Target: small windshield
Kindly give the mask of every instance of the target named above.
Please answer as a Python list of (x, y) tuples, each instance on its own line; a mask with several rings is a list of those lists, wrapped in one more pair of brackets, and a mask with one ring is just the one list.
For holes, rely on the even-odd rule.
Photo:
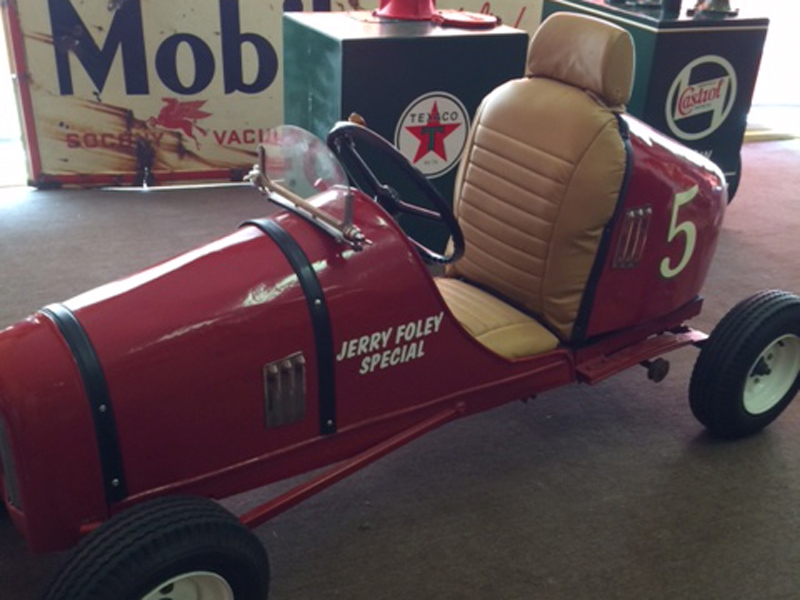
[(282, 125), (266, 131), (262, 143), (265, 153), (265, 161), (263, 173), (268, 179), (288, 189), (305, 199), (336, 186), (347, 186), (347, 177), (337, 158), (324, 142), (307, 131), (298, 127), (289, 125)]

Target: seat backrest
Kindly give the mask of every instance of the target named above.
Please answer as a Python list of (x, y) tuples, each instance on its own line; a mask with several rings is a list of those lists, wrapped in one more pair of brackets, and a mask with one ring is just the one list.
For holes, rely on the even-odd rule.
[(633, 48), (629, 33), (620, 28), (597, 19), (566, 13), (556, 13), (543, 22), (532, 40), (528, 57), (528, 77), (501, 85), (484, 99), (476, 114), (456, 181), (454, 210), (466, 238), (466, 253), (448, 272), (493, 291), (526, 310), (539, 316), (563, 341), (570, 339), (602, 235), (617, 203), (625, 173), (626, 153), (616, 113), (623, 111), (630, 94), (633, 69)]

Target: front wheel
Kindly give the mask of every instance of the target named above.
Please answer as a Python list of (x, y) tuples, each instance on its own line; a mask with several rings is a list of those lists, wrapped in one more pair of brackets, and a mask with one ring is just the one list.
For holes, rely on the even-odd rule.
[(51, 584), (43, 600), (264, 600), (268, 595), (269, 567), (266, 552), (256, 537), (231, 514), (216, 503), (206, 499), (182, 497), (160, 499), (137, 506), (113, 518), (83, 540)]
[(689, 396), (691, 409), (696, 417), (713, 435), (726, 438), (736, 438), (755, 433), (770, 424), (790, 403), (800, 387), (800, 298), (792, 293), (774, 290), (759, 293), (739, 303), (718, 324), (701, 350), (691, 378)]

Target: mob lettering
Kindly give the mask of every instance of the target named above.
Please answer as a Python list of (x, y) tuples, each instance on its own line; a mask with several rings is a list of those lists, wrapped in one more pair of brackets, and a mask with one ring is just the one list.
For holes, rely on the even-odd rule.
[[(126, 93), (130, 95), (149, 95), (149, 83), (141, 3), (137, 0), (124, 2), (116, 10), (101, 48), (95, 41), (70, 0), (48, 0), (53, 33), (56, 65), (60, 92), (63, 96), (74, 94), (70, 57), (70, 52), (76, 57), (99, 92), (103, 90), (116, 55), (121, 53)], [(276, 78), (278, 66), (277, 56), (273, 45), (260, 34), (241, 32), (239, 0), (219, 0), (221, 54), (225, 95), (237, 92), (256, 94), (268, 88)], [(201, 37), (187, 33), (175, 33), (164, 40), (157, 49), (155, 59), (155, 70), (162, 83), (172, 91), (179, 94), (192, 95), (202, 92), (212, 83), (216, 69), (215, 57), (211, 48)], [(256, 53), (258, 69), (253, 81), (245, 81), (241, 55), (246, 44)], [(188, 49), (193, 59), (194, 71), (190, 76), (178, 72), (177, 55), (181, 47)]]

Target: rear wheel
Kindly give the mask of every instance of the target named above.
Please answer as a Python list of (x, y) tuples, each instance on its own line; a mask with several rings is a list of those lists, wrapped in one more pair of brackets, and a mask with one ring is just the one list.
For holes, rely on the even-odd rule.
[(755, 433), (770, 424), (790, 403), (800, 387), (800, 298), (785, 291), (766, 291), (755, 295), (736, 305), (719, 323), (702, 349), (694, 368), (689, 389), (690, 406), (697, 419), (714, 435), (727, 438), (735, 438)]
[(113, 518), (82, 541), (54, 580), (44, 600), (264, 600), (268, 595), (269, 568), (265, 550), (256, 537), (231, 514), (213, 501), (197, 498), (165, 498), (143, 504)]

